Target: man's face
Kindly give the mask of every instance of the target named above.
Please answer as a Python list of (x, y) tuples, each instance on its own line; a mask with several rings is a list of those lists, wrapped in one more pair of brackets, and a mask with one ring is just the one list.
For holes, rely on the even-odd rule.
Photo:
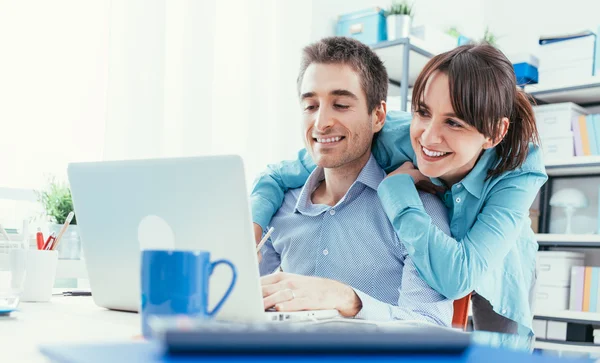
[(374, 133), (378, 132), (384, 124), (376, 122), (375, 112), (369, 115), (367, 105), (366, 96), (362, 89), (360, 82), (360, 77), (351, 67), (340, 64), (329, 64), (313, 63), (306, 70), (300, 88), (301, 102), (304, 124), (304, 140), (307, 149), (318, 166), (326, 168), (338, 168), (358, 159), (370, 150)]

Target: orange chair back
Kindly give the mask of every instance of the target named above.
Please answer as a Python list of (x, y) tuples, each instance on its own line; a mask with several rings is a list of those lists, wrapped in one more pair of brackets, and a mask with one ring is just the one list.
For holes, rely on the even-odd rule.
[(459, 329), (466, 330), (468, 321), (469, 306), (471, 298), (471, 294), (470, 294), (460, 299), (456, 300), (453, 302), (454, 310), (452, 322), (452, 326)]

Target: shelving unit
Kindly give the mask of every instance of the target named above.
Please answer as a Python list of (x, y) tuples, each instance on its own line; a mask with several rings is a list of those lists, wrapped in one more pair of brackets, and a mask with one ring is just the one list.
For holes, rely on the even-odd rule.
[[(553, 183), (558, 179), (600, 177), (600, 156), (585, 156), (583, 157), (567, 157), (563, 159), (550, 161), (546, 165), (548, 180), (542, 189), (540, 195), (540, 217), (539, 221), (540, 233), (535, 236), (542, 251), (557, 247), (577, 250), (579, 248), (600, 248), (600, 235), (588, 234), (549, 234), (550, 210), (549, 201), (552, 194)], [(590, 78), (589, 80), (575, 84), (566, 84), (553, 88), (548, 88), (537, 85), (526, 86), (525, 91), (535, 98), (538, 103), (573, 102), (586, 107), (600, 104), (600, 77)], [(600, 325), (600, 313), (572, 311), (539, 311), (544, 308), (539, 305), (535, 315), (537, 319)], [(594, 354), (600, 354), (600, 345), (595, 345), (591, 343), (578, 343), (557, 341), (537, 340), (534, 348), (564, 352), (574, 352)]]
[(563, 310), (565, 311), (537, 311), (534, 316), (537, 318), (549, 320), (571, 322), (582, 323), (586, 323), (597, 324), (600, 320), (600, 313), (596, 313), (575, 311)]
[(550, 177), (561, 176), (572, 176), (589, 175), (600, 174), (600, 156), (581, 156), (577, 157), (568, 157), (560, 160), (556, 159), (546, 164), (546, 172)]
[(425, 65), (434, 54), (434, 52), (428, 49), (422, 40), (412, 37), (407, 38), (401, 38), (396, 40), (383, 42), (370, 46), (382, 61), (386, 67), (390, 84), (400, 87), (401, 107), (401, 111), (406, 111), (407, 107), (409, 88), (415, 81), (418, 75)]
[(565, 342), (549, 341), (539, 340), (535, 342), (534, 347), (537, 349), (560, 351), (579, 352), (583, 353), (600, 354), (600, 345), (595, 345), (591, 343), (575, 343)]
[(525, 91), (538, 100), (545, 103), (573, 102), (583, 106), (593, 105), (600, 103), (600, 76), (592, 77), (582, 82), (572, 83), (566, 83), (558, 86), (548, 87), (541, 85), (530, 85), (525, 87)]
[(537, 241), (540, 246), (545, 247), (600, 247), (600, 235), (576, 234), (549, 234), (543, 233), (541, 234), (536, 234)]

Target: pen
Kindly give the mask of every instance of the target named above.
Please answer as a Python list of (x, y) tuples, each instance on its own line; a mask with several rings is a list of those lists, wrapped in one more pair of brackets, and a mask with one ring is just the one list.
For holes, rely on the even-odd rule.
[(44, 238), (40, 228), (38, 227), (36, 235), (37, 250), (43, 250), (44, 248)]
[(275, 228), (271, 227), (261, 240), (257, 246), (256, 249), (257, 254), (266, 242)]
[(68, 215), (63, 226), (60, 231), (53, 245), (52, 244), (51, 250), (55, 250), (60, 242), (64, 233), (66, 232), (66, 230), (74, 216), (74, 212), (72, 210)]
[(55, 239), (55, 234), (56, 233), (52, 232), (46, 241), (43, 247), (43, 250), (49, 250), (51, 246), (51, 244)]

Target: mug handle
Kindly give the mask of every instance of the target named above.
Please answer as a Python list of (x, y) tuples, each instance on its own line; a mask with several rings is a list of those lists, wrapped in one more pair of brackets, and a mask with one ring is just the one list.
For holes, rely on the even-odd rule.
[(216, 266), (220, 264), (224, 264), (228, 265), (231, 269), (233, 274), (231, 282), (229, 288), (221, 299), (213, 309), (213, 310), (209, 312), (207, 310), (207, 316), (211, 317), (218, 312), (221, 308), (223, 304), (228, 297), (232, 291), (237, 279), (237, 271), (234, 265), (228, 260), (222, 259), (211, 263), (210, 268), (210, 274), (211, 276)]

